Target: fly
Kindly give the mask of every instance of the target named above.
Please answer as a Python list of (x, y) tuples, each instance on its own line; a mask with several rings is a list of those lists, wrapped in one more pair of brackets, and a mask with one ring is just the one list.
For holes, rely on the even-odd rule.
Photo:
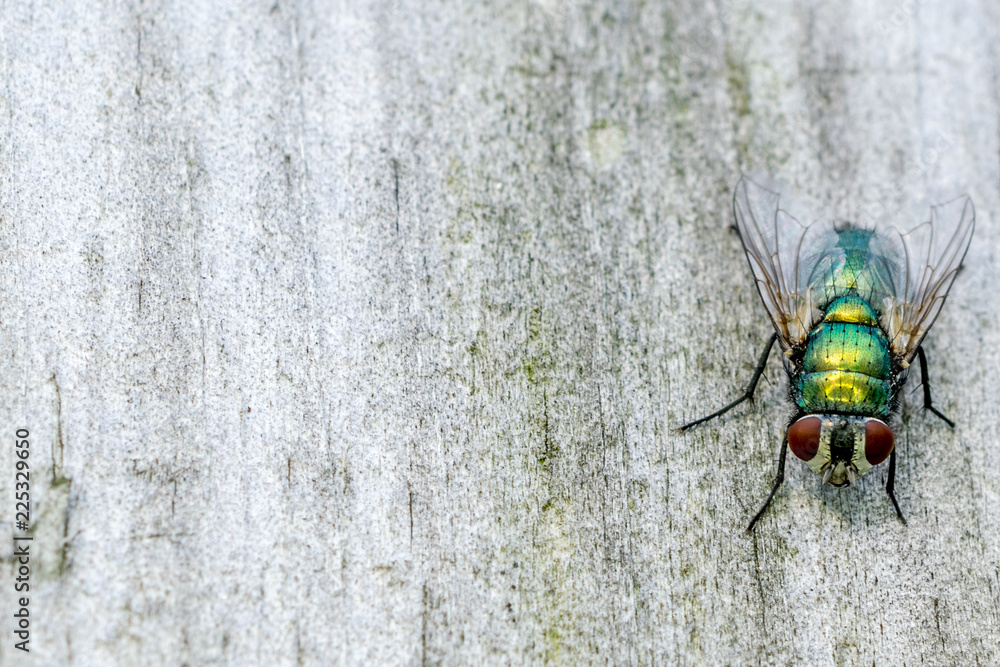
[(971, 198), (964, 196), (931, 208), (930, 220), (903, 234), (897, 230), (866, 229), (849, 223), (802, 225), (779, 206), (779, 195), (742, 177), (734, 191), (734, 212), (740, 237), (761, 298), (774, 327), (744, 394), (714, 413), (680, 427), (681, 432), (719, 416), (752, 397), (775, 341), (779, 344), (794, 412), (788, 423), (778, 463), (777, 474), (768, 497), (746, 528), (751, 532), (782, 484), (788, 448), (826, 483), (839, 487), (855, 484), (856, 479), (888, 458), (887, 493), (901, 522), (906, 523), (894, 493), (896, 455), (893, 431), (889, 424), (899, 408), (900, 396), (914, 358), (919, 362), (924, 407), (954, 428), (954, 423), (932, 405), (926, 358), (921, 343), (939, 314), (969, 246), (974, 231), (975, 215)]

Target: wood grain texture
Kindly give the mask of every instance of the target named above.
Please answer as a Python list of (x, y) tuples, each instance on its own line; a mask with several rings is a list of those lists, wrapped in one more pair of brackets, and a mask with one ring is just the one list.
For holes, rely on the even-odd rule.
[[(247, 1), (151, 2), (5, 3), (0, 8), (0, 424), (0, 545), (11, 544), (15, 428), (32, 430), (33, 528), (31, 661), (12, 648), (15, 564), (9, 546), (0, 546), (0, 661), (4, 664), (342, 664), (987, 665), (1000, 663), (1000, 447), (1000, 299), (999, 9), (987, 2), (613, 2), (522, 0), (496, 3)], [(786, 415), (784, 371), (772, 359), (755, 403), (683, 435), (673, 428), (738, 396), (770, 331), (731, 222), (731, 192), (740, 172), (770, 172), (841, 219), (877, 209), (924, 218), (929, 204), (966, 191), (979, 210), (976, 237), (949, 301), (926, 343), (937, 405), (958, 423), (954, 431), (921, 411), (919, 393), (909, 394), (900, 419), (897, 494), (910, 523), (900, 526), (883, 492), (885, 465), (846, 492), (822, 487), (805, 466), (790, 460), (787, 482), (753, 536), (742, 529), (768, 491)]]

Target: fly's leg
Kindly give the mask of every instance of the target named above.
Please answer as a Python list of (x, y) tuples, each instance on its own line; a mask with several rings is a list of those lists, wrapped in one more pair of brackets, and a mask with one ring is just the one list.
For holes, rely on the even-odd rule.
[(929, 410), (944, 421), (954, 429), (955, 423), (932, 405), (931, 392), (929, 384), (927, 361), (922, 346), (917, 348), (921, 374), (921, 381), (923, 392), (923, 396), (924, 408)]
[(777, 474), (772, 488), (766, 500), (751, 520), (746, 530), (748, 533), (752, 531), (755, 525), (769, 506), (783, 481), (787, 449), (787, 443), (783, 441), (779, 458)]
[(892, 503), (901, 522), (906, 526), (906, 521), (902, 513), (894, 493), (894, 488), (896, 465), (896, 451), (894, 448), (890, 454), (889, 469), (885, 489)]
[(757, 366), (746, 390), (743, 395), (731, 403), (719, 410), (709, 415), (679, 427), (679, 431), (684, 431), (690, 428), (724, 414), (744, 401), (752, 398), (754, 392), (759, 379), (765, 368), (769, 355), (771, 349), (778, 335), (772, 333), (758, 361)]

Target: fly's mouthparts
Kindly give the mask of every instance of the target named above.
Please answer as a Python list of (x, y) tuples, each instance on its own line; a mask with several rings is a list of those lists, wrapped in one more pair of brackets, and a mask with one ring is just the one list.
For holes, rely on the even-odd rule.
[(828, 463), (823, 476), (822, 481), (822, 485), (828, 484), (830, 480), (833, 473), (834, 467)]

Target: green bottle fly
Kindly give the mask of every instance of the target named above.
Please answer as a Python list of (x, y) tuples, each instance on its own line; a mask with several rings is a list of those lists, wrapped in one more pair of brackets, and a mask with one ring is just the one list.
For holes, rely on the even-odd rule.
[(967, 196), (931, 208), (931, 219), (904, 234), (894, 229), (865, 229), (861, 225), (817, 223), (805, 227), (779, 207), (779, 195), (744, 178), (737, 185), (733, 200), (737, 225), (760, 296), (775, 328), (744, 395), (717, 412), (683, 426), (681, 431), (720, 415), (752, 396), (774, 342), (778, 341), (790, 382), (790, 394), (795, 410), (786, 431), (787, 448), (782, 447), (778, 473), (767, 500), (748, 525), (750, 531), (770, 503), (784, 478), (785, 455), (788, 448), (827, 483), (843, 487), (888, 458), (889, 466), (886, 490), (901, 521), (903, 517), (894, 494), (895, 457), (894, 434), (888, 423), (898, 409), (899, 397), (914, 358), (919, 359), (925, 407), (950, 424), (954, 424), (932, 405), (922, 342), (942, 307), (970, 243), (974, 228), (974, 207)]

